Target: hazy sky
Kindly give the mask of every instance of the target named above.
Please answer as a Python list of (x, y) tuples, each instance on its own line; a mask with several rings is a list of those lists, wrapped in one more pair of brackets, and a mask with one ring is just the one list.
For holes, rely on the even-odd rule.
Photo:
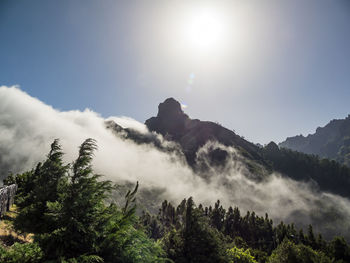
[(254, 142), (266, 143), (272, 140), (279, 142), (289, 136), (314, 132), (317, 126), (324, 126), (330, 119), (346, 117), (350, 112), (350, 0), (232, 1), (150, 1), (86, 1), (12, 1), (0, 0), (0, 85), (19, 85), (21, 89), (60, 110), (82, 109), (89, 108), (104, 116), (121, 115), (132, 117), (142, 122), (156, 114), (158, 103), (169, 97), (174, 97), (188, 106), (185, 110), (191, 117), (216, 121)]

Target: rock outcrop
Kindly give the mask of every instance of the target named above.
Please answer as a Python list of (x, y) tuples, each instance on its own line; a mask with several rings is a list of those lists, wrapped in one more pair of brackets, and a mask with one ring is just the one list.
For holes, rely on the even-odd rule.
[[(191, 165), (195, 164), (196, 154), (199, 148), (201, 147), (209, 141), (217, 141), (226, 146), (232, 146), (241, 151), (242, 154), (249, 159), (253, 159), (256, 161), (263, 161), (261, 156), (259, 147), (247, 141), (232, 131), (223, 127), (217, 123), (206, 121), (201, 121), (197, 119), (191, 119), (188, 115), (184, 113), (179, 102), (172, 98), (168, 98), (164, 102), (159, 104), (157, 117), (148, 118), (145, 123), (149, 130), (162, 134), (166, 139), (174, 141), (180, 144), (188, 162)], [(217, 154), (212, 154), (213, 158), (223, 159), (224, 153)]]

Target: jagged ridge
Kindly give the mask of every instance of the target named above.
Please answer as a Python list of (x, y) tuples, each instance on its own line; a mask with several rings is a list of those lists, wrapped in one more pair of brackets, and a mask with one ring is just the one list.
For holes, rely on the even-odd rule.
[(279, 146), (301, 152), (309, 154), (314, 154), (319, 156), (323, 158), (327, 158), (335, 160), (350, 167), (350, 114), (347, 118), (343, 119), (333, 120), (328, 123), (325, 127), (317, 127), (316, 132), (305, 137), (301, 135), (296, 136), (287, 138), (285, 141), (280, 143)]

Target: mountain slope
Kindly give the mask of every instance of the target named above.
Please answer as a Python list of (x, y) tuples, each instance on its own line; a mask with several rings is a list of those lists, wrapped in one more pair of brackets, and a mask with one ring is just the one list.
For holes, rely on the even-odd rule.
[[(245, 163), (250, 171), (258, 175), (257, 178), (264, 178), (267, 171), (277, 171), (283, 175), (299, 181), (313, 182), (314, 188), (348, 197), (350, 197), (350, 169), (333, 161), (326, 160), (322, 160), (316, 156), (309, 155), (281, 148), (273, 142), (262, 148), (245, 140), (231, 131), (215, 123), (206, 121), (202, 121), (195, 119), (191, 119), (182, 111), (180, 103), (172, 98), (170, 98), (159, 104), (157, 116), (148, 119), (145, 123), (149, 130), (162, 134), (168, 140), (176, 142), (180, 145), (189, 165), (196, 168), (196, 159), (198, 150), (209, 141), (217, 141), (226, 146), (234, 146), (245, 158)], [(221, 149), (213, 149), (209, 156), (214, 164), (225, 163), (227, 154)], [(347, 127), (341, 126), (340, 131)]]
[(346, 166), (340, 164), (333, 160), (325, 159), (321, 159), (317, 156), (298, 152), (283, 148), (279, 148), (278, 145), (272, 142), (263, 149), (265, 159), (271, 162), (274, 170), (288, 176), (294, 180), (312, 182), (314, 188), (318, 188), (323, 191), (329, 192), (350, 198), (350, 169)]
[[(209, 141), (217, 141), (226, 146), (234, 146), (247, 158), (263, 163), (265, 163), (261, 155), (259, 147), (245, 140), (241, 137), (237, 135), (232, 131), (223, 127), (217, 123), (206, 121), (201, 121), (197, 119), (191, 119), (182, 111), (180, 103), (172, 98), (168, 98), (164, 102), (159, 104), (158, 111), (158, 115), (147, 120), (145, 123), (149, 130), (162, 134), (167, 139), (178, 142), (181, 146), (188, 162), (191, 165), (195, 164), (196, 154), (199, 148)], [(220, 158), (218, 153), (218, 158)]]
[(314, 154), (324, 158), (332, 159), (337, 161), (350, 167), (350, 115), (344, 119), (334, 120), (330, 121), (325, 127), (319, 127), (314, 134), (310, 134), (305, 137), (302, 135), (287, 138), (284, 142), (280, 143), (279, 146), (285, 148), (309, 154)]
[[(219, 167), (224, 166), (230, 155), (224, 148), (211, 145), (206, 156), (209, 161), (209, 167), (201, 162), (199, 153), (208, 142), (212, 141), (216, 141), (225, 146), (232, 146), (244, 157), (240, 159), (249, 170), (248, 176), (252, 176), (253, 180), (264, 180), (271, 172), (277, 172), (285, 176), (298, 181), (311, 182), (312, 188), (316, 191), (320, 190), (340, 195), (346, 197), (350, 197), (350, 168), (333, 161), (326, 159), (321, 159), (315, 155), (311, 155), (279, 147), (276, 143), (272, 142), (264, 147), (260, 147), (252, 143), (247, 141), (233, 132), (213, 122), (192, 119), (182, 111), (180, 103), (172, 98), (170, 98), (159, 104), (157, 116), (146, 120), (145, 124), (151, 132), (144, 134), (132, 129), (123, 128), (112, 121), (106, 122), (106, 127), (113, 130), (117, 135), (125, 139), (131, 140), (139, 144), (150, 144), (162, 151), (167, 152), (176, 152), (178, 156), (185, 159), (189, 166), (204, 177), (213, 176), (210, 172), (211, 167)], [(156, 134), (161, 134), (167, 143), (164, 143), (163, 139)]]

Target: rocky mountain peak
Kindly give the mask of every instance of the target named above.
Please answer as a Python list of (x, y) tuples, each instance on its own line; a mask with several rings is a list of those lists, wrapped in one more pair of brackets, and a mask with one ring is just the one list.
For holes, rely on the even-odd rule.
[(159, 104), (158, 109), (158, 113), (157, 117), (161, 117), (159, 118), (166, 117), (170, 117), (178, 115), (183, 115), (184, 113), (181, 108), (181, 104), (176, 100), (173, 98), (167, 98), (164, 102)]
[(246, 141), (232, 131), (223, 127), (216, 123), (208, 121), (202, 121), (190, 118), (182, 111), (180, 103), (173, 98), (168, 98), (158, 106), (158, 115), (149, 119), (144, 122), (150, 131), (154, 131), (161, 134), (167, 138), (180, 144), (189, 164), (194, 164), (195, 162), (197, 150), (208, 142), (211, 141), (216, 141), (227, 146), (233, 146), (237, 148), (244, 149), (245, 152), (250, 158), (261, 159), (258, 148), (253, 144)]
[(173, 98), (168, 98), (163, 102), (159, 104), (158, 108), (158, 112), (157, 116), (149, 119), (144, 122), (150, 131), (155, 131), (163, 135), (169, 134), (174, 138), (180, 136), (184, 133), (186, 123), (189, 119), (187, 115), (183, 112), (181, 108), (181, 104)]

